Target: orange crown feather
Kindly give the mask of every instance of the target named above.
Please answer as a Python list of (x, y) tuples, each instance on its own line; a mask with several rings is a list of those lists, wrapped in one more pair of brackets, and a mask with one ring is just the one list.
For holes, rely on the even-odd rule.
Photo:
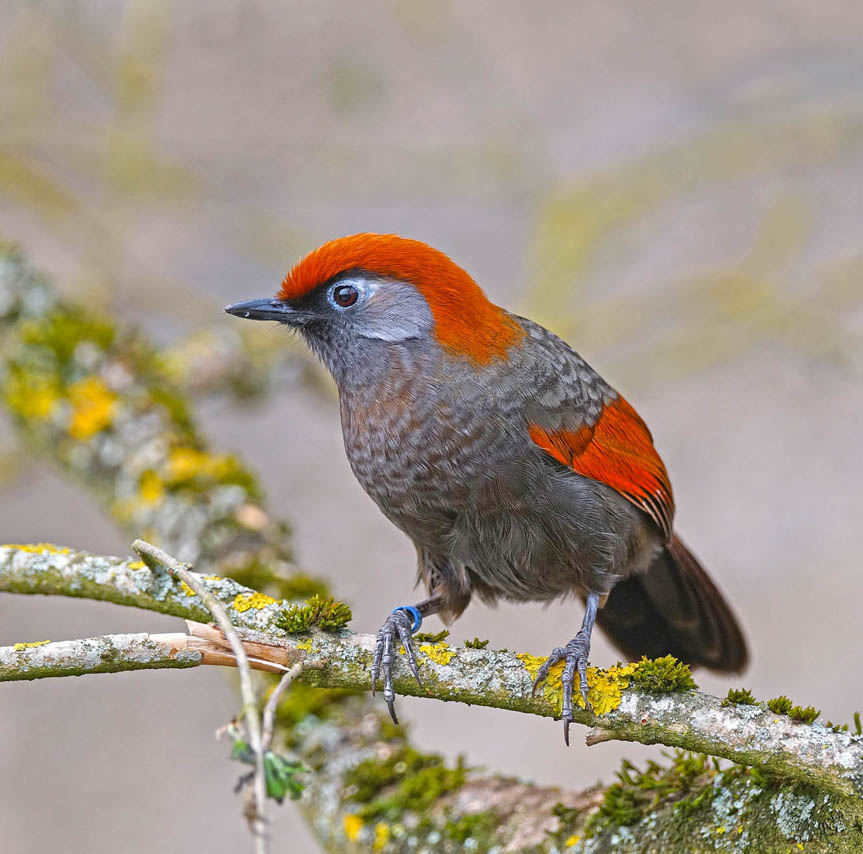
[(441, 252), (422, 242), (390, 234), (361, 233), (329, 241), (313, 251), (295, 265), (283, 281), (278, 297), (286, 300), (299, 298), (338, 274), (354, 269), (409, 282), (423, 295), (430, 307), (435, 323), (435, 334), (440, 344), (453, 354), (465, 356), (482, 365), (505, 355), (510, 346), (524, 336), (524, 332), (506, 312), (490, 302), (472, 277)]

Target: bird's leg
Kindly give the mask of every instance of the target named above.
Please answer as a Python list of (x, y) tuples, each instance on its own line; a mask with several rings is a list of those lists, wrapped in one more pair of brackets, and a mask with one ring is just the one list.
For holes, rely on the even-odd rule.
[(421, 681), (412, 637), (419, 629), (424, 617), (437, 613), (443, 605), (444, 596), (434, 595), (414, 606), (401, 606), (394, 609), (377, 633), (371, 673), (372, 681), (372, 694), (375, 695), (375, 685), (382, 670), (384, 678), (384, 697), (393, 721), (398, 724), (394, 706), (395, 695), (392, 672), (396, 641), (400, 640), (404, 647), (412, 674), (421, 686)]
[(547, 678), (550, 668), (560, 661), (564, 661), (565, 665), (561, 678), (563, 690), (562, 717), (564, 724), (565, 745), (569, 746), (569, 728), (573, 718), (573, 687), (576, 670), (579, 676), (580, 689), (587, 711), (591, 710), (588, 695), (587, 670), (592, 630), (595, 622), (600, 595), (596, 593), (590, 593), (587, 598), (585, 613), (581, 629), (576, 636), (564, 648), (555, 648), (549, 657), (539, 670), (533, 684), (532, 695), (541, 681)]

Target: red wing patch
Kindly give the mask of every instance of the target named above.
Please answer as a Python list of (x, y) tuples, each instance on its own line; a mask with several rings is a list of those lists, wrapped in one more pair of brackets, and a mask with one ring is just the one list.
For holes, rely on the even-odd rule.
[(669, 479), (664, 465), (653, 445), (651, 434), (639, 415), (625, 399), (618, 397), (603, 408), (596, 425), (583, 427), (576, 431), (549, 431), (537, 424), (531, 424), (529, 430), (532, 441), (560, 462), (582, 475), (608, 485), (651, 516), (668, 539), (671, 535), (674, 501)]

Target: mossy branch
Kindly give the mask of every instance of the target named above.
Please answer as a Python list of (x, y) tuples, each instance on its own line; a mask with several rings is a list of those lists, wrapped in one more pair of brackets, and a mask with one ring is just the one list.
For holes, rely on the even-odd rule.
[[(688, 670), (668, 659), (590, 671), (591, 702), (599, 714), (577, 709), (576, 722), (595, 728), (587, 742), (612, 739), (670, 746), (726, 758), (776, 775), (805, 782), (839, 795), (863, 798), (863, 739), (818, 725), (802, 723), (758, 705), (723, 704), (721, 699), (693, 690)], [(0, 591), (84, 596), (132, 605), (201, 621), (209, 616), (195, 595), (167, 572), (135, 562), (42, 545), (0, 547)], [(375, 636), (320, 631), (288, 633), (283, 615), (294, 606), (271, 598), (226, 579), (196, 575), (202, 585), (222, 603), (245, 640), (258, 643), (254, 656), (289, 666), (301, 660), (311, 665), (299, 678), (309, 685), (366, 691)], [(398, 693), (500, 708), (553, 718), (560, 713), (560, 692), (554, 677), (536, 697), (531, 696), (531, 680), (544, 659), (485, 649), (459, 648), (440, 642), (418, 646), (423, 685), (418, 685), (400, 660), (395, 682)]]

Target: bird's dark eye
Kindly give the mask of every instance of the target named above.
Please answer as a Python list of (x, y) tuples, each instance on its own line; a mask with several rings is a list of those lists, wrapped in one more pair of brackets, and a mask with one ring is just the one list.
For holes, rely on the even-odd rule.
[(349, 307), (356, 303), (359, 295), (358, 289), (352, 285), (342, 285), (336, 287), (332, 293), (333, 299), (338, 306), (345, 308)]

